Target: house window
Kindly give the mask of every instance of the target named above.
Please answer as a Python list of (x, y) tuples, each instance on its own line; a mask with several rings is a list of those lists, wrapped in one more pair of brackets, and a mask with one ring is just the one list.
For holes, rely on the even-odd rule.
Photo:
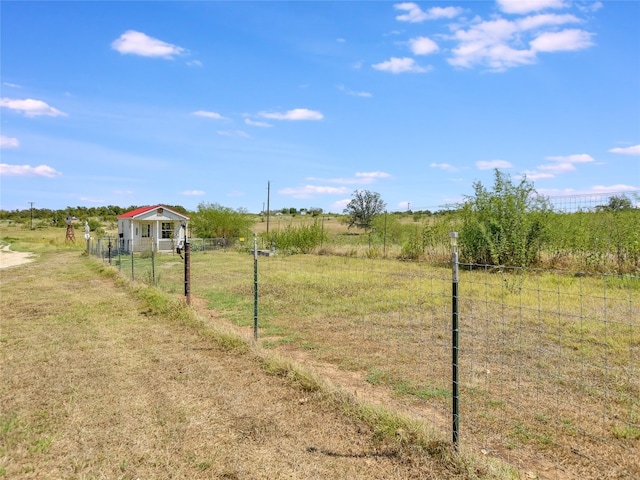
[(161, 238), (164, 239), (172, 239), (174, 235), (174, 224), (171, 222), (162, 222), (161, 227)]
[(151, 236), (151, 224), (144, 224), (141, 226), (142, 230), (142, 235), (140, 235), (144, 238), (150, 238)]

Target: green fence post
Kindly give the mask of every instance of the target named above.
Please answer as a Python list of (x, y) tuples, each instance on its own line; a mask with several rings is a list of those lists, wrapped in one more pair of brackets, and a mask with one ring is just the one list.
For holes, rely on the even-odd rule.
[(459, 393), (458, 370), (458, 347), (459, 343), (458, 308), (458, 279), (459, 275), (458, 262), (458, 253), (457, 246), (458, 232), (450, 232), (450, 236), (452, 251), (452, 396), (453, 400), (452, 405), (452, 438), (454, 449), (457, 450), (459, 437)]
[(191, 304), (190, 289), (190, 243), (185, 234), (184, 251), (184, 292), (186, 299), (187, 306)]
[(155, 276), (155, 250), (154, 245), (152, 242), (151, 250), (151, 254), (152, 274), (152, 284), (155, 285), (156, 285)]
[(254, 341), (257, 342), (258, 338), (258, 259), (257, 240), (257, 236), (254, 232), (253, 237), (254, 235)]

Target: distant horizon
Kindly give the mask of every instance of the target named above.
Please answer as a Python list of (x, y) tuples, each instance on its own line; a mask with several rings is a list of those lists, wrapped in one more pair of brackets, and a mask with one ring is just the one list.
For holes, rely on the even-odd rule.
[[(632, 201), (634, 208), (640, 208), (640, 188), (639, 190), (602, 192), (583, 194), (556, 196), (541, 195), (552, 204), (569, 204), (569, 207), (558, 208), (558, 211), (572, 211), (582, 208), (592, 208), (606, 204), (607, 200), (613, 197), (624, 197)], [(58, 211), (78, 209), (95, 209), (115, 207), (128, 211), (135, 209), (159, 205), (170, 208), (179, 207), (188, 212), (196, 213), (199, 205), (194, 209), (187, 208), (180, 204), (170, 204), (165, 202), (155, 203), (123, 205), (108, 204), (104, 205), (79, 205), (73, 206), (69, 205), (63, 208), (37, 207), (34, 202), (33, 211), (44, 210)], [(437, 205), (419, 209), (395, 210), (386, 209), (387, 213), (396, 214), (420, 212), (428, 211), (434, 213), (445, 211), (453, 207), (458, 207), (462, 205), (463, 201), (456, 203)], [(270, 208), (270, 213), (278, 213), (286, 209), (296, 208), (296, 214), (300, 214), (320, 207), (296, 207), (292, 205), (288, 207)], [(203, 203), (217, 204), (225, 208), (231, 208), (235, 210), (244, 209), (248, 214), (260, 215), (267, 211), (252, 211), (242, 207), (234, 208), (215, 202), (208, 202), (203, 199)], [(321, 215), (344, 215), (344, 211), (328, 211), (322, 210)], [(9, 213), (13, 211), (29, 212), (31, 208), (15, 209), (8, 210), (0, 207), (0, 211)]]

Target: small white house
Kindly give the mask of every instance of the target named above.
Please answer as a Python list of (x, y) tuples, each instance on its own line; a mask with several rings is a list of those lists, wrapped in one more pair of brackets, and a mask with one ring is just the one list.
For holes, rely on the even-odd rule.
[(181, 226), (185, 225), (185, 232), (188, 227), (189, 217), (162, 205), (157, 205), (138, 208), (118, 216), (119, 247), (126, 252), (139, 252), (153, 249), (158, 252), (168, 252), (175, 251), (179, 240), (177, 236)]

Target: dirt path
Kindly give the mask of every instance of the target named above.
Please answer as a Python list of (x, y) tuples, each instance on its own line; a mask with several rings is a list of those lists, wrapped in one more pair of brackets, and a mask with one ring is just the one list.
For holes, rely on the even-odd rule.
[(7, 245), (0, 248), (0, 269), (21, 265), (30, 262), (34, 260), (34, 254), (27, 252), (16, 252), (10, 250), (10, 245)]
[(13, 479), (42, 478), (316, 479), (439, 479), (466, 478), (425, 457), (394, 451), (376, 441), (374, 434), (364, 425), (345, 418), (319, 396), (303, 392), (263, 372), (249, 355), (229, 354), (197, 336), (192, 330), (151, 314), (111, 281), (96, 276), (76, 253), (65, 253), (23, 266), (1, 282), (2, 306), (0, 406), (0, 474)]

